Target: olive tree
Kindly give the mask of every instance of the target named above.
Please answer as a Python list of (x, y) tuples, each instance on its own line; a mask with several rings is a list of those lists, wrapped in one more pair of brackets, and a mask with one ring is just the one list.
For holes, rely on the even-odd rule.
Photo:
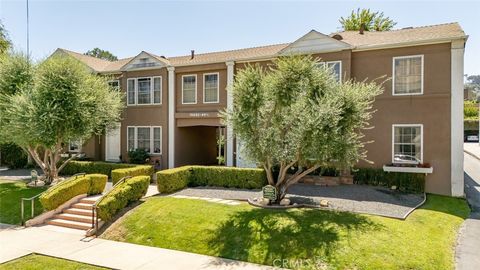
[[(276, 187), (278, 196), (277, 202), (284, 198), (289, 187), (305, 176), (320, 168), (332, 167), (347, 168), (365, 158), (365, 154), (362, 130), (367, 128), (373, 113), (372, 104), (376, 96), (382, 92), (381, 87), (375, 83), (357, 82), (350, 80), (337, 82), (330, 69), (325, 68), (322, 63), (310, 56), (287, 56), (277, 59), (268, 71), (258, 66), (248, 66), (237, 74), (233, 87), (233, 108), (224, 114), (225, 121), (231, 125), (238, 140), (242, 142), (244, 155), (265, 169), (269, 185)], [(287, 172), (293, 168), (295, 169), (291, 174)]]
[(17, 55), (5, 57), (2, 61), (11, 68), (6, 69), (0, 64), (0, 100), (0, 136), (2, 140), (14, 143), (25, 149), (44, 172), (47, 183), (58, 177), (58, 174), (74, 156), (62, 161), (63, 146), (72, 140), (86, 140), (95, 134), (101, 134), (106, 130), (112, 128), (120, 119), (121, 111), (124, 105), (122, 94), (110, 87), (107, 82), (108, 78), (91, 74), (85, 65), (68, 56), (56, 56), (49, 58), (38, 64), (25, 65), (20, 63), (29, 62), (23, 57)]

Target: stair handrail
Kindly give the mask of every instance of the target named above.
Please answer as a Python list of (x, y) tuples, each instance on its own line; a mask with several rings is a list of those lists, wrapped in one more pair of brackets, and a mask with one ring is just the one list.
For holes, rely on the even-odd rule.
[(98, 230), (98, 206), (101, 201), (109, 194), (115, 189), (115, 187), (122, 183), (126, 180), (132, 178), (132, 176), (126, 176), (122, 178), (119, 181), (113, 185), (111, 189), (106, 192), (92, 205), (92, 222), (91, 226), (94, 231), (93, 233), (96, 237)]
[(83, 176), (87, 174), (85, 173), (77, 173), (55, 185), (50, 187), (46, 190), (32, 197), (28, 198), (25, 197), (21, 198), (21, 226), (25, 225), (24, 210), (25, 201), (30, 201), (31, 207), (31, 218), (35, 217), (34, 216), (34, 211), (35, 199), (53, 188), (57, 187), (62, 184), (78, 178), (79, 176)]

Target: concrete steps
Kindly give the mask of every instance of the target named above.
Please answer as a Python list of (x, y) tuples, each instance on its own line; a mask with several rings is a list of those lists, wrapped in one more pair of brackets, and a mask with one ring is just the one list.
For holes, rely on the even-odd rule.
[[(88, 230), (92, 229), (92, 214), (93, 204), (102, 196), (100, 195), (82, 198), (78, 203), (73, 204), (70, 208), (65, 209), (62, 213), (56, 215), (51, 219), (46, 222), (47, 224), (57, 226), (68, 228), (88, 231)], [(104, 222), (99, 219), (99, 224)]]

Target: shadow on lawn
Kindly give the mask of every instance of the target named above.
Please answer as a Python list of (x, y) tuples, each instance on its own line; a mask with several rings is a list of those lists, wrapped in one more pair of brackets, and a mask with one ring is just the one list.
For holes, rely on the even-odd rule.
[[(209, 241), (209, 246), (221, 257), (270, 265), (276, 265), (275, 261), (286, 259), (293, 260), (306, 260), (319, 259), (324, 262), (330, 261), (333, 251), (336, 247), (336, 243), (343, 238), (348, 238), (351, 231), (368, 231), (381, 229), (381, 225), (373, 222), (365, 216), (345, 212), (325, 211), (316, 209), (288, 210), (272, 210), (256, 208), (252, 210), (243, 211), (233, 215), (213, 232), (214, 238)], [(213, 263), (226, 264), (222, 260)]]

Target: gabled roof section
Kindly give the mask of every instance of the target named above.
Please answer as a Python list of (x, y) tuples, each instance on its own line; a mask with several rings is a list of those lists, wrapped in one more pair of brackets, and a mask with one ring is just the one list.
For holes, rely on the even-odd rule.
[(60, 48), (59, 48), (51, 55), (67, 55), (73, 57), (87, 65), (93, 72), (102, 72), (109, 64), (114, 63), (109, 61), (97, 58), (79, 53)]
[(170, 65), (169, 61), (165, 58), (143, 51), (128, 61), (120, 68), (121, 71), (136, 70), (151, 69), (164, 67)]
[(336, 34), (341, 36), (343, 41), (350, 44), (356, 48), (354, 49), (382, 48), (383, 47), (387, 48), (393, 46), (407, 46), (410, 44), (416, 44), (442, 42), (447, 42), (458, 39), (467, 39), (468, 37), (457, 22), (451, 23), (417, 27), (411, 27), (388, 31), (372, 32), (365, 31), (362, 35), (357, 31), (346, 31), (332, 34), (332, 36)]
[(306, 34), (290, 44), (279, 52), (280, 55), (295, 54), (306, 54), (327, 52), (338, 51), (344, 50), (353, 48), (350, 44), (338, 40), (314, 30), (312, 30)]

